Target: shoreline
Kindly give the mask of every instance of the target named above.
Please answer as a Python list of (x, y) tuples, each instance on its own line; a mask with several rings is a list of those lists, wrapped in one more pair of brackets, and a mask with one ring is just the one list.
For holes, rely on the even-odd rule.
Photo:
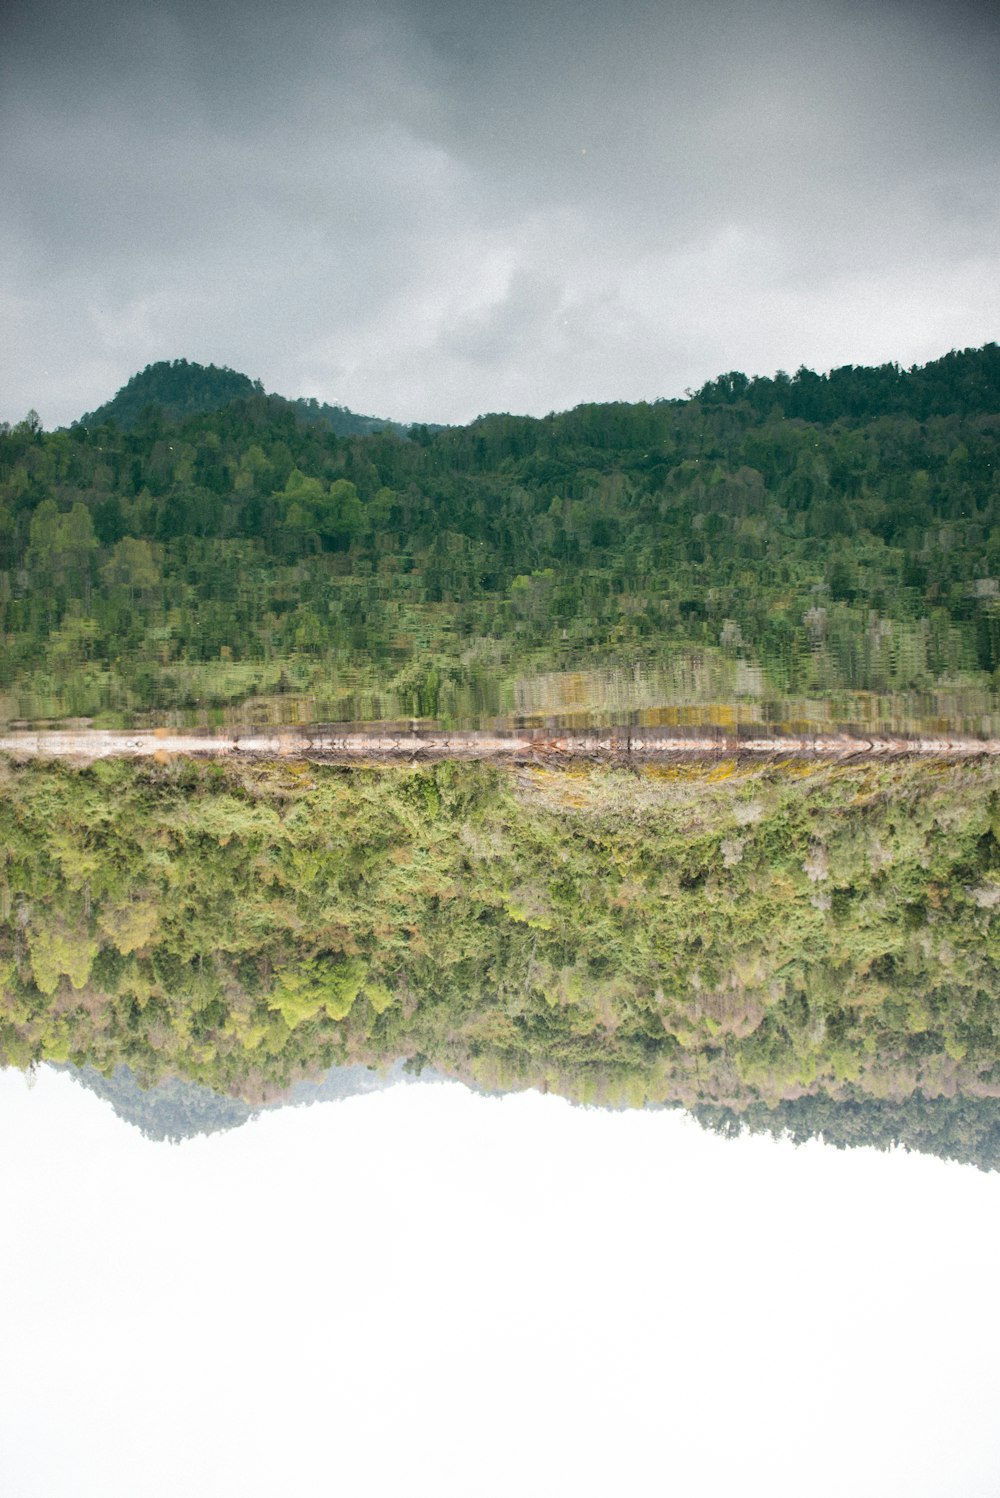
[(435, 762), (461, 760), (513, 764), (583, 762), (637, 764), (679, 760), (711, 762), (733, 759), (761, 763), (776, 760), (856, 761), (907, 758), (962, 760), (1000, 756), (1000, 739), (980, 739), (961, 736), (852, 736), (844, 734), (767, 734), (684, 732), (624, 727), (595, 730), (439, 731), (416, 727), (372, 730), (333, 725), (268, 731), (250, 728), (207, 733), (180, 733), (162, 729), (131, 731), (92, 729), (15, 731), (0, 735), (0, 753), (16, 760), (65, 760), (82, 764), (116, 758), (161, 760), (182, 757), (250, 762), (281, 759), (337, 764)]

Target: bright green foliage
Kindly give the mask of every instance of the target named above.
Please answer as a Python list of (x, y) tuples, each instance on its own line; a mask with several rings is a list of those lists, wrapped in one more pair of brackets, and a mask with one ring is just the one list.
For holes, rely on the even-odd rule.
[(323, 1013), (331, 1020), (342, 1020), (348, 1015), (363, 983), (365, 970), (357, 959), (337, 960), (312, 957), (294, 967), (282, 970), (279, 974), (270, 1001), (270, 1007), (280, 1012), (290, 1029)]
[(179, 761), (161, 766), (107, 762), (79, 772), (61, 766), (5, 768), (0, 807), (0, 1059), (22, 1066), (47, 1057), (108, 1069), (124, 1063), (145, 1081), (173, 1074), (255, 1102), (333, 1064), (418, 1058), (491, 1089), (540, 1085), (592, 1103), (676, 1102), (738, 1112), (810, 1098), (917, 1108), (921, 1098), (989, 1099), (1000, 1091), (1000, 766), (931, 764), (559, 770), (504, 772), (476, 765), (347, 770), (303, 764), (245, 767)]
[(35, 931), (29, 943), (31, 972), (39, 992), (48, 997), (53, 995), (59, 987), (60, 979), (65, 975), (75, 989), (80, 990), (86, 983), (98, 949), (96, 943), (62, 931)]

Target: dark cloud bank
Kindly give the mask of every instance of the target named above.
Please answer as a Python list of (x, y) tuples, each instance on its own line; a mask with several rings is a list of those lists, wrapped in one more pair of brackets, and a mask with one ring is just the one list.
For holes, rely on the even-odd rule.
[(997, 336), (1000, 275), (997, 190), (999, 34), (992, 6), (715, 0), (712, 5), (628, 2), (622, 11), (586, 4), (295, 5), (291, 11), (238, 3), (18, 3), (2, 10), (4, 346), (0, 415), (17, 420), (33, 404), (53, 426), (101, 403), (142, 364), (168, 356), (231, 364), (286, 394), (309, 394), (400, 419), (465, 420), (488, 408), (541, 412), (589, 399), (635, 399), (677, 394), (722, 370), (925, 359)]

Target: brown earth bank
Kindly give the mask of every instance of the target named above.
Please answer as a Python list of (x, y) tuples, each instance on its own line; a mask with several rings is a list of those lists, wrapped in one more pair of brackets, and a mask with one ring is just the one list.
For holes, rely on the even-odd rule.
[(494, 731), (444, 731), (413, 725), (382, 725), (375, 729), (350, 725), (317, 725), (275, 730), (233, 728), (216, 732), (177, 732), (166, 729), (129, 731), (83, 728), (38, 731), (14, 730), (0, 736), (0, 752), (21, 760), (65, 760), (84, 763), (113, 758), (164, 759), (176, 756), (233, 760), (298, 759), (329, 763), (469, 760), (511, 764), (575, 761), (638, 763), (675, 760), (710, 761), (738, 758), (754, 764), (785, 760), (860, 761), (910, 757), (963, 760), (1000, 755), (1000, 739), (959, 736), (855, 736), (844, 734), (771, 734), (752, 730), (723, 731), (616, 727), (591, 730), (501, 729)]

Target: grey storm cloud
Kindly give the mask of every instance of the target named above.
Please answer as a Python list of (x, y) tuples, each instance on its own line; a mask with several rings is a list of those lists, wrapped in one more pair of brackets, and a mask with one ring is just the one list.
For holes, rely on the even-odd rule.
[(3, 255), (1, 415), (16, 420), (32, 405), (54, 426), (101, 402), (147, 361), (179, 356), (234, 365), (286, 394), (311, 394), (398, 419), (465, 420), (484, 410), (548, 411), (588, 399), (636, 399), (678, 394), (719, 372), (896, 359), (906, 364), (997, 336), (1000, 244), (997, 186), (1000, 37), (993, 6), (816, 0), (716, 0), (710, 5), (629, 0), (615, 11), (591, 3), (391, 4), (118, 3), (7, 3), (0, 18)]

